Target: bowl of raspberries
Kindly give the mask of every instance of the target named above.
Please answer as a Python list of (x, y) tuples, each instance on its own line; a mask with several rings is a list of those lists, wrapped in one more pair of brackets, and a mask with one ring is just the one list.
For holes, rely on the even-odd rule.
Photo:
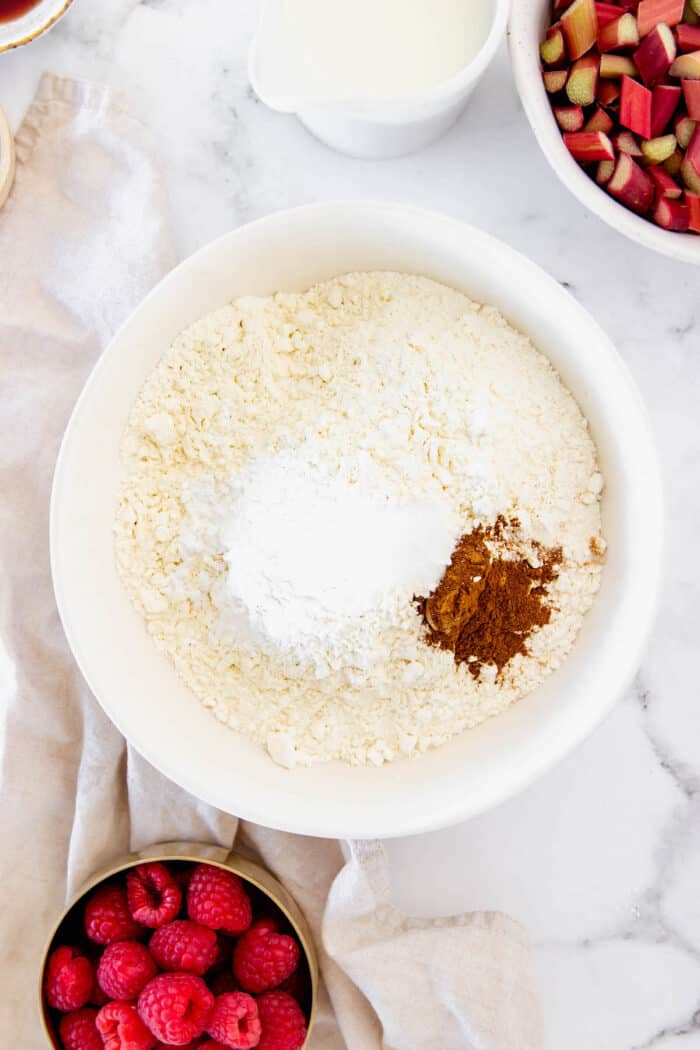
[(514, 76), (523, 107), (537, 139), (552, 168), (572, 193), (600, 218), (636, 242), (678, 260), (700, 264), (700, 0), (518, 0), (513, 4), (508, 32)]
[(131, 858), (91, 880), (64, 912), (49, 940), (42, 970), (40, 993), (42, 1018), (49, 1043), (56, 1050), (162, 1050), (169, 1047), (197, 1050), (303, 1050), (313, 1019), (318, 971), (310, 935), (297, 905), (271, 875), (244, 857), (232, 853), (222, 862), (211, 857), (221, 852), (205, 846), (170, 844)]

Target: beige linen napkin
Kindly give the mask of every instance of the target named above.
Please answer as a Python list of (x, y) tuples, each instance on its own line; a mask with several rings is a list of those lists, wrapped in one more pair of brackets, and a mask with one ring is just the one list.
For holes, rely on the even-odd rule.
[(193, 799), (159, 774), (127, 746), (92, 697), (72, 661), (59, 624), (50, 579), (47, 537), (50, 484), (61, 435), (82, 382), (114, 329), (174, 261), (164, 209), (164, 193), (143, 128), (103, 89), (46, 76), (17, 138), (17, 184), (0, 218), (0, 689), (5, 737), (0, 804), (1, 971), (0, 1030), (21, 1050), (39, 1050), (43, 1045), (35, 1004), (37, 969), (45, 934), (65, 899), (90, 873), (125, 851), (168, 839), (193, 839), (227, 847), (242, 839), (288, 887), (306, 913), (318, 942), (325, 986), (312, 1048), (325, 1050), (536, 1050), (541, 1044), (541, 1027), (525, 935), (507, 916), (478, 914), (437, 921), (405, 918), (392, 904), (386, 860), (380, 843), (346, 843), (301, 838), (246, 825)]

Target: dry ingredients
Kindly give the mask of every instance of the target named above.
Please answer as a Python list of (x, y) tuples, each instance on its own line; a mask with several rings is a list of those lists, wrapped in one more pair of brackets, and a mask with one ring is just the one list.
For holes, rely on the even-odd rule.
[(478, 679), (485, 664), (495, 665), (499, 673), (514, 656), (527, 654), (528, 641), (534, 630), (550, 622), (552, 610), (548, 604), (548, 587), (556, 578), (562, 555), (560, 548), (547, 549), (536, 543), (528, 553), (519, 549), (511, 534), (518, 532), (520, 523), (516, 518), (508, 523), (500, 516), (493, 526), (477, 526), (471, 533), (462, 537), (438, 586), (428, 598), (418, 598), (418, 607), (427, 625), (429, 642), (454, 652), (456, 664), (466, 663), (469, 672)]
[[(154, 640), (201, 702), (222, 722), (265, 746), (275, 760), (287, 766), (332, 760), (377, 764), (428, 750), (499, 712), (534, 688), (567, 656), (597, 590), (604, 548), (599, 505), (603, 481), (585, 418), (547, 359), (497, 312), (427, 278), (393, 273), (348, 274), (301, 293), (240, 299), (185, 330), (149, 376), (132, 411), (123, 447), (125, 476), (115, 523), (116, 558), (122, 579)], [(465, 637), (465, 661), (432, 642), (413, 597), (436, 592), (459, 538), (482, 529), (495, 585), (499, 562), (510, 558), (489, 535), (499, 518), (520, 522), (502, 540), (525, 557), (559, 548), (562, 554), (550, 581), (541, 572), (540, 616), (507, 660), (499, 646), (488, 646), (482, 628)], [(348, 529), (336, 511), (342, 512), (361, 527)], [(324, 571), (315, 571), (313, 547)]]

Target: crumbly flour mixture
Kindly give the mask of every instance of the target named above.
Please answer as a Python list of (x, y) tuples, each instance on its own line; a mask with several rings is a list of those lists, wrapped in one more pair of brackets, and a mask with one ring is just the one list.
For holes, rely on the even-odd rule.
[[(346, 275), (299, 294), (241, 298), (184, 331), (148, 378), (134, 407), (123, 447), (125, 474), (115, 525), (117, 563), (123, 580), (151, 635), (201, 702), (223, 722), (266, 746), (274, 760), (288, 766), (336, 759), (355, 764), (378, 763), (424, 751), (494, 715), (536, 687), (566, 657), (598, 588), (605, 543), (601, 533), (600, 500), (603, 483), (585, 418), (547, 359), (493, 308), (472, 302), (462, 294), (422, 277), (383, 272)], [(447, 649), (431, 644), (413, 598), (435, 590), (460, 536), (503, 518), (517, 523), (519, 551), (558, 548), (557, 575), (546, 587), (550, 618), (503, 668), (481, 660), (476, 676)]]

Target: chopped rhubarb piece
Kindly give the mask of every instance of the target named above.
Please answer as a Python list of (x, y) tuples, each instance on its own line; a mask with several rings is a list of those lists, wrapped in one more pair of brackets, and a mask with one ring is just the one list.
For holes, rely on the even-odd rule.
[(696, 121), (700, 121), (700, 80), (683, 79), (681, 83), (686, 106), (689, 117)]
[(626, 56), (606, 53), (601, 55), (599, 73), (600, 77), (613, 78), (618, 78), (624, 76), (628, 76), (632, 77), (637, 75), (637, 69), (632, 59)]
[(643, 40), (641, 44), (633, 54), (633, 58), (644, 84), (651, 86), (659, 81), (670, 68), (676, 56), (676, 42), (671, 30), (665, 23), (659, 23)]
[(663, 167), (669, 174), (675, 177), (679, 175), (683, 158), (683, 153), (677, 149), (664, 163)]
[(593, 47), (597, 40), (598, 26), (596, 8), (594, 0), (573, 0), (573, 3), (561, 14), (561, 23), (570, 59), (575, 61), (581, 57)]
[(546, 90), (548, 94), (555, 94), (563, 90), (568, 76), (568, 70), (564, 69), (560, 70), (548, 70), (543, 73), (543, 79)]
[(554, 0), (553, 8), (556, 15), (557, 14), (564, 10), (569, 4), (571, 0)]
[(598, 23), (599, 31), (610, 23), (620, 18), (620, 8), (616, 4), (604, 2), (596, 2), (595, 5)]
[(599, 162), (596, 171), (596, 182), (600, 185), (606, 184), (612, 176), (615, 166), (615, 162), (611, 160), (604, 160)]
[(562, 131), (571, 132), (575, 132), (579, 131), (583, 128), (584, 120), (584, 112), (582, 106), (556, 106), (552, 109), (557, 122)]
[(689, 227), (689, 208), (679, 200), (674, 200), (663, 198), (658, 198), (652, 216), (655, 223), (665, 229), (683, 232), (687, 231)]
[(661, 197), (669, 199), (678, 199), (682, 194), (682, 189), (676, 181), (663, 167), (657, 166), (650, 166), (647, 171), (655, 185), (657, 197)]
[(690, 52), (700, 48), (700, 25), (679, 24), (675, 29), (677, 46), (680, 52)]
[(577, 60), (571, 68), (566, 86), (566, 94), (572, 104), (585, 106), (592, 104), (595, 100), (598, 77), (599, 60), (597, 55), (591, 54)]
[(558, 66), (566, 64), (566, 48), (563, 33), (559, 27), (552, 35), (547, 37), (540, 45), (540, 54), (543, 64), (550, 67)]
[(613, 129), (614, 124), (613, 120), (610, 116), (602, 107), (598, 106), (583, 127), (585, 131), (601, 131), (607, 134)]
[(612, 106), (619, 98), (621, 89), (619, 82), (612, 80), (604, 80), (600, 79), (597, 91), (597, 99), (600, 105), (607, 107)]
[(630, 131), (620, 131), (613, 138), (613, 142), (616, 152), (621, 152), (631, 156), (642, 157), (642, 152), (639, 143), (635, 136)]
[(668, 159), (675, 151), (676, 147), (676, 140), (674, 135), (670, 134), (665, 136), (643, 141), (641, 145), (642, 152), (645, 159), (648, 163), (653, 165), (662, 163)]
[(681, 176), (688, 190), (695, 194), (700, 193), (700, 124), (696, 128), (683, 158), (680, 169)]
[(564, 134), (563, 138), (564, 142), (574, 159), (583, 164), (603, 160), (614, 160), (614, 150), (611, 142), (607, 135), (601, 132), (578, 132), (580, 133)]
[(689, 229), (700, 234), (700, 194), (696, 194), (686, 191), (685, 196), (685, 201), (689, 210)]
[(632, 210), (642, 214), (648, 212), (652, 204), (654, 195), (654, 183), (646, 172), (627, 154), (621, 153), (618, 158), (613, 175), (606, 187), (609, 193)]
[(668, 26), (674, 26), (682, 20), (684, 7), (684, 0), (641, 0), (637, 10), (637, 18), (640, 37), (644, 37), (660, 23), (664, 23)]
[(680, 115), (676, 120), (674, 124), (674, 131), (679, 146), (681, 150), (686, 150), (692, 138), (696, 125), (696, 121), (686, 115)]
[(597, 43), (600, 52), (614, 51), (635, 48), (639, 43), (639, 35), (635, 17), (628, 12), (620, 16), (615, 22), (609, 23), (599, 30)]
[(670, 75), (679, 78), (686, 79), (700, 79), (700, 50), (680, 55), (679, 55), (672, 64), (669, 71)]
[(637, 134), (642, 138), (647, 139), (651, 137), (652, 93), (649, 89), (628, 77), (624, 76), (621, 83), (620, 113), (619, 118), (622, 125)]
[(676, 85), (657, 85), (652, 91), (652, 112), (651, 133), (652, 137), (657, 137), (663, 134), (670, 123), (680, 100), (681, 92)]

